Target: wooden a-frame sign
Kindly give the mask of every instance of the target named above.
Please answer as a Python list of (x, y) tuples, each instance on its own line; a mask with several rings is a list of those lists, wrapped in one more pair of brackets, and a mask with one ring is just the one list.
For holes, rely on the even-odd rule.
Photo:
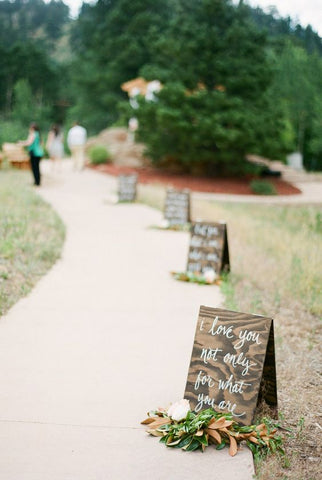
[(126, 175), (122, 174), (118, 176), (118, 201), (121, 202), (134, 202), (136, 198), (137, 190), (137, 175), (135, 174), (130, 174)]
[(209, 408), (219, 411), (232, 413), (234, 420), (242, 425), (248, 425), (252, 423), (256, 407), (263, 399), (272, 409), (272, 417), (277, 415), (277, 398), (276, 375), (273, 319), (263, 316), (237, 312), (216, 308), (201, 306), (197, 324), (193, 348), (184, 397), (190, 401), (191, 409), (197, 412)]
[(187, 266), (186, 270), (195, 273), (204, 273), (207, 269), (212, 269), (218, 274), (230, 271), (230, 266), (227, 229), (226, 223), (221, 222), (217, 223), (194, 222), (191, 226), (191, 235), (188, 255)]
[(180, 190), (168, 189), (166, 195), (164, 210), (164, 218), (168, 221), (170, 225), (183, 225), (190, 222), (190, 192), (188, 189)]

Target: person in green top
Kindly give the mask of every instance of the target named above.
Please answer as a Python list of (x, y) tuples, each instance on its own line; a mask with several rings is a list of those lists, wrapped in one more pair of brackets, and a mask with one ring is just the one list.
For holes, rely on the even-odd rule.
[(38, 125), (35, 123), (31, 123), (29, 129), (29, 134), (27, 140), (18, 143), (21, 145), (26, 146), (29, 153), (31, 167), (34, 179), (34, 185), (39, 186), (41, 182), (40, 165), (40, 161), (44, 154), (43, 148), (42, 148), (40, 140), (40, 133)]

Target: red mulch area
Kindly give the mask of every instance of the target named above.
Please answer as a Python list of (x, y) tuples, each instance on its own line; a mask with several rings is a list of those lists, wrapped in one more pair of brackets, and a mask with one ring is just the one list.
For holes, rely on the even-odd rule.
[[(152, 167), (137, 168), (117, 166), (112, 164), (105, 164), (107, 165), (89, 166), (98, 171), (115, 176), (122, 174), (127, 174), (134, 173), (138, 174), (138, 181), (143, 184), (152, 183), (160, 183), (172, 188), (181, 189), (186, 188), (198, 192), (220, 193), (246, 195), (254, 195), (249, 186), (251, 178), (231, 178), (197, 177), (186, 174), (175, 174), (159, 170)], [(301, 194), (300, 190), (291, 184), (280, 179), (270, 178), (266, 180), (270, 182), (275, 186), (278, 195), (286, 195)]]

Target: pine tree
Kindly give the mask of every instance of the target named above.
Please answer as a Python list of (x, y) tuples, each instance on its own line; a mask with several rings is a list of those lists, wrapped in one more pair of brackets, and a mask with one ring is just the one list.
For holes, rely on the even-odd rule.
[(217, 173), (235, 173), (247, 170), (249, 166), (245, 161), (246, 152), (260, 152), (260, 141), (266, 136), (276, 136), (276, 142), (280, 143), (280, 134), (281, 112), (271, 106), (266, 93), (271, 83), (272, 71), (268, 61), (266, 36), (255, 28), (246, 10), (233, 7), (228, 0), (202, 0), (198, 2), (191, 2), (187, 0), (177, 0), (176, 9), (166, 34), (161, 38), (156, 46), (154, 72), (159, 69), (166, 86), (159, 96), (159, 102), (152, 104), (143, 103), (138, 112), (140, 123), (139, 137), (148, 144), (148, 151), (156, 163), (169, 159), (174, 160), (188, 170), (194, 170), (196, 166), (202, 165), (206, 171)]

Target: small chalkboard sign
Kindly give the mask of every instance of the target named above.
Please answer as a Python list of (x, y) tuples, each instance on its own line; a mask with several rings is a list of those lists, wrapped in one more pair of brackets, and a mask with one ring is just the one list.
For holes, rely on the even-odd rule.
[(190, 190), (178, 190), (168, 189), (167, 191), (164, 210), (164, 218), (168, 221), (170, 225), (183, 225), (190, 222)]
[(213, 269), (217, 274), (230, 271), (230, 265), (227, 232), (227, 227), (225, 223), (212, 223), (196, 222), (191, 225), (191, 234), (187, 265), (187, 271), (203, 274), (206, 270)]
[(219, 411), (232, 413), (234, 420), (244, 425), (248, 425), (252, 423), (256, 407), (262, 399), (272, 408), (273, 417), (277, 412), (277, 397), (273, 322), (272, 318), (220, 309), (201, 306), (196, 331), (184, 398), (189, 399), (192, 410), (198, 412), (207, 408), (212, 408)]
[(118, 180), (119, 180), (118, 193), (118, 198), (119, 202), (134, 202), (136, 198), (137, 188), (137, 176), (136, 174), (132, 174), (126, 175), (122, 174), (124, 175), (119, 175)]

